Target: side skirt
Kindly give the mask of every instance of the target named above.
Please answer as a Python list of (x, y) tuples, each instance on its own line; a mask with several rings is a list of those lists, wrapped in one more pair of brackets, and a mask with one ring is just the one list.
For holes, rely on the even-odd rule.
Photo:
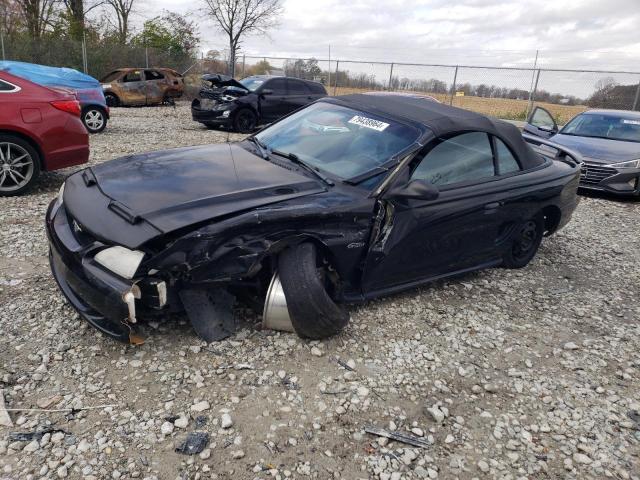
[(475, 271), (494, 267), (498, 266), (502, 263), (502, 259), (495, 259), (476, 266), (426, 278), (394, 286), (376, 290), (360, 294), (346, 294), (339, 300), (346, 303), (361, 303), (376, 298), (394, 294), (421, 286), (428, 283), (443, 279), (466, 274)]

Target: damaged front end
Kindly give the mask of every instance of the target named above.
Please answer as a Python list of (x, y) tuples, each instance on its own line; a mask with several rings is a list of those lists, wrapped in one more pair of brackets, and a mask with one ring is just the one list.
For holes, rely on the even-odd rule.
[(225, 124), (230, 120), (232, 112), (236, 106), (235, 102), (238, 98), (246, 96), (249, 92), (249, 90), (233, 78), (223, 75), (203, 75), (203, 84), (199, 92), (199, 97), (193, 100), (191, 106), (192, 116), (193, 120), (206, 124)]

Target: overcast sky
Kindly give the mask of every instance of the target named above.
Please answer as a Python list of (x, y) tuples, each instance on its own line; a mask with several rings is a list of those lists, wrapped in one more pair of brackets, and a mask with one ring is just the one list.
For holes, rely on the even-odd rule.
[[(465, 63), (517, 65), (533, 63), (536, 49), (540, 49), (542, 64), (561, 67), (593, 67), (612, 69), (640, 70), (640, 0), (339, 0), (284, 0), (280, 26), (272, 30), (269, 37), (249, 37), (244, 46), (247, 53), (282, 55), (327, 57), (330, 44), (333, 57), (369, 60), (442, 63)], [(197, 0), (146, 0), (145, 8), (138, 12), (139, 19), (154, 9), (167, 9), (182, 12), (195, 12), (199, 5)], [(198, 20), (204, 49), (225, 47), (225, 38), (215, 31), (213, 24), (200, 15), (193, 15)]]
[[(533, 66), (536, 50), (540, 50), (539, 65), (545, 67), (640, 71), (640, 0), (342, 0), (282, 0), (283, 12), (278, 25), (268, 36), (248, 37), (243, 46), (244, 53), (261, 55), (328, 58), (330, 45), (332, 58), (422, 63), (508, 66)], [(139, 9), (136, 20), (139, 24), (151, 12), (167, 9), (182, 13), (191, 12), (199, 24), (203, 50), (225, 48), (226, 40), (197, 9), (201, 6), (198, 0), (145, 0), (144, 6)], [(620, 83), (637, 81), (637, 77), (619, 76)], [(584, 82), (592, 84), (591, 75)]]

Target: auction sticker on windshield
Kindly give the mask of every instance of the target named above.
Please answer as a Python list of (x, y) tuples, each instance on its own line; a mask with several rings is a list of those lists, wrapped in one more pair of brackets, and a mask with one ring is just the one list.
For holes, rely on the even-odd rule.
[(356, 115), (348, 121), (348, 123), (368, 128), (381, 132), (385, 130), (390, 124), (384, 122), (372, 119), (367, 117)]
[(635, 125), (640, 125), (640, 121), (636, 120), (632, 120), (624, 119), (623, 118), (622, 123), (626, 124)]

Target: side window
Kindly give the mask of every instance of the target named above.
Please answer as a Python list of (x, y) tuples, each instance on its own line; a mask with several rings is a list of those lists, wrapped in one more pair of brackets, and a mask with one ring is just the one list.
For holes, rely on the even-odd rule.
[(289, 95), (308, 95), (311, 93), (307, 86), (304, 82), (299, 81), (290, 79), (288, 79)]
[(17, 91), (20, 89), (19, 88), (7, 82), (0, 80), (0, 92), (10, 92)]
[(313, 82), (314, 83), (308, 83), (307, 86), (311, 89), (312, 93), (322, 95), (326, 95), (327, 93), (325, 88), (322, 84)]
[(159, 80), (164, 78), (163, 74), (155, 70), (145, 70), (145, 76), (146, 80)]
[(137, 70), (133, 71), (129, 71), (122, 79), (122, 82), (133, 82), (142, 81), (142, 78), (141, 71)]
[(272, 90), (274, 95), (286, 95), (286, 86), (284, 78), (277, 78), (268, 81), (263, 88)]
[(448, 185), (471, 181), (494, 176), (495, 172), (491, 146), (488, 134), (481, 132), (470, 132), (446, 139), (432, 148), (420, 162), (412, 174), (411, 178), (425, 180), (432, 184), (440, 186)]
[(539, 107), (536, 107), (532, 115), (529, 123), (537, 127), (540, 127), (552, 129), (556, 127), (556, 124), (552, 116), (546, 110)]
[(494, 137), (496, 144), (496, 151), (498, 162), (498, 173), (501, 175), (518, 171), (520, 170), (520, 166), (515, 158), (512, 153), (503, 141), (496, 137)]

